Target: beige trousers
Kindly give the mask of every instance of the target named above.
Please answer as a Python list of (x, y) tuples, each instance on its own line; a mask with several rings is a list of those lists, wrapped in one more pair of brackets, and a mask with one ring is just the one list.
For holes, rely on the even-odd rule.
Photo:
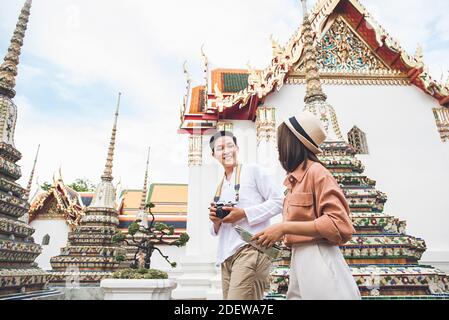
[(246, 245), (239, 249), (235, 254), (230, 257), (221, 265), (223, 297), (224, 300), (262, 300), (264, 293), (269, 287), (269, 275), (271, 264), (270, 258), (250, 245)]

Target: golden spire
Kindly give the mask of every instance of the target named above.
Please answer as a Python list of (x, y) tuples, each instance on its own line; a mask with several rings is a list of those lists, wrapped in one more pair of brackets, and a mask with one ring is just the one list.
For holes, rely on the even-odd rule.
[(304, 49), (305, 60), (304, 63), (306, 75), (306, 95), (304, 101), (308, 103), (315, 101), (326, 101), (327, 97), (325, 93), (322, 90), (319, 73), (317, 62), (317, 53), (316, 49), (314, 45), (314, 36), (312, 31), (312, 27), (307, 9), (306, 0), (301, 0), (303, 8), (304, 16), (303, 27)]
[(140, 210), (145, 212), (145, 208), (147, 199), (147, 189), (148, 177), (149, 167), (150, 149), (151, 149), (149, 146), (148, 153), (146, 167), (145, 175), (144, 178), (144, 182), (141, 200), (140, 206)]
[(119, 113), (120, 102), (121, 98), (121, 93), (119, 93), (118, 98), (117, 105), (113, 127), (109, 146), (107, 158), (105, 166), (104, 172), (101, 178), (104, 181), (111, 181), (113, 180), (112, 173), (113, 161), (115, 145), (117, 126), (117, 122)]
[(17, 75), (17, 69), (19, 62), (19, 58), (21, 53), (21, 49), (25, 35), (25, 33), (29, 19), (32, 0), (26, 0), (26, 1), (21, 11), (18, 22), (9, 46), (8, 51), (5, 57), (3, 62), (0, 67), (0, 92), (6, 95), (12, 99), (15, 95), (14, 86), (15, 88), (15, 78)]
[(25, 194), (25, 199), (28, 200), (31, 191), (32, 183), (34, 176), (36, 166), (38, 158), (40, 148), (40, 144), (39, 143), (38, 148), (35, 157), (34, 163), (32, 169), (27, 187)]

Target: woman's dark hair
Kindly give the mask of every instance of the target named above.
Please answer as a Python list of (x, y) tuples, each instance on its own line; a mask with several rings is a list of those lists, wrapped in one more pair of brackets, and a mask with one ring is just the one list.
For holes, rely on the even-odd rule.
[(216, 140), (217, 140), (221, 137), (228, 136), (232, 138), (234, 142), (234, 143), (237, 147), (237, 139), (231, 131), (217, 131), (211, 138), (209, 143), (211, 150), (212, 148), (212, 153), (214, 153), (214, 148)]
[(278, 128), (277, 136), (278, 135), (277, 141), (279, 156), (279, 160), (282, 166), (286, 172), (290, 173), (296, 170), (301, 164), (305, 167), (308, 160), (316, 162), (323, 164), (321, 162), (315, 154), (304, 146), (304, 145), (291, 131), (283, 122)]

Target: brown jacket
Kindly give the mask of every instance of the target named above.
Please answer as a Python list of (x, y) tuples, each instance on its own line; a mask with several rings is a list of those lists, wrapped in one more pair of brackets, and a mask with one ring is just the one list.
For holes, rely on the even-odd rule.
[(342, 190), (330, 172), (324, 166), (319, 163), (308, 160), (305, 169), (302, 164), (293, 172), (286, 177), (284, 184), (288, 189), (288, 193), (284, 201), (283, 216), (283, 221), (314, 221), (316, 229), (320, 236), (316, 237), (312, 237), (296, 235), (285, 235), (284, 240), (285, 244), (289, 246), (294, 244), (311, 243), (328, 243), (336, 245), (342, 245), (350, 240), (355, 231), (349, 216), (349, 206)]

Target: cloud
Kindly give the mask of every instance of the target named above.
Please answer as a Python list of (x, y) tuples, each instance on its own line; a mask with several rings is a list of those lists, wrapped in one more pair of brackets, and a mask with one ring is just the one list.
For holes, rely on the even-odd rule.
[[(212, 67), (228, 67), (245, 68), (248, 59), (255, 68), (264, 68), (271, 59), (270, 33), (281, 43), (286, 42), (301, 23), (301, 9), (297, 0), (189, 0), (148, 1), (144, 0), (123, 1), (113, 0), (35, 0), (23, 50), (17, 87), (18, 94), (16, 101), (19, 108), (19, 119), (16, 131), (16, 145), (23, 154), (22, 166), (24, 174), (21, 183), (26, 184), (37, 144), (42, 144), (37, 173), (41, 181), (51, 179), (52, 174), (62, 165), (64, 175), (69, 182), (81, 176), (97, 182), (103, 170), (115, 104), (116, 94), (119, 90), (124, 93), (120, 118), (114, 172), (116, 178), (120, 177), (125, 187), (139, 188), (142, 183), (147, 146), (152, 145), (151, 168), (151, 180), (161, 182), (187, 182), (187, 137), (176, 133), (179, 122), (179, 110), (185, 87), (182, 65), (186, 59), (195, 85), (202, 83), (203, 70), (200, 48), (203, 43)], [(447, 52), (448, 25), (443, 13), (449, 11), (449, 3), (445, 0), (434, 0), (431, 5), (419, 0), (361, 0), (379, 23), (398, 40), (408, 52), (413, 53), (418, 42), (423, 45), (426, 59), (435, 78), (439, 79), (441, 68), (449, 70), (449, 56)], [(5, 52), (23, 1), (0, 1), (1, 52)]]

